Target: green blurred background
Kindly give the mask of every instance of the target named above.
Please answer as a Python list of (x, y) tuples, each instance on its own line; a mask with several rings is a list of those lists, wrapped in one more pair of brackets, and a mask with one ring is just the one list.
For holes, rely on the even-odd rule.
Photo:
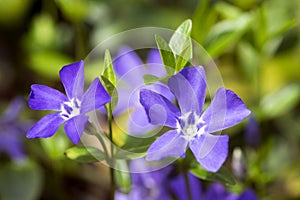
[[(203, 46), (215, 61), (220, 70), (226, 87), (235, 91), (251, 109), (259, 122), (261, 142), (257, 148), (248, 147), (244, 140), (244, 129), (246, 123), (225, 132), (231, 135), (231, 150), (237, 146), (241, 147), (246, 157), (248, 169), (247, 177), (230, 190), (240, 191), (242, 187), (252, 187), (262, 199), (300, 199), (300, 56), (300, 0), (283, 1), (279, 0), (229, 0), (225, 1), (217, 0), (173, 0), (105, 0), (101, 1), (91, 0), (0, 0), (0, 107), (2, 111), (16, 95), (21, 95), (27, 98), (31, 84), (37, 83), (63, 89), (59, 82), (58, 71), (64, 65), (84, 58), (100, 42), (112, 35), (132, 28), (152, 26), (174, 29), (187, 18), (191, 18), (193, 22), (192, 38)], [(109, 189), (107, 168), (99, 164), (78, 164), (65, 158), (63, 152), (71, 145), (63, 132), (52, 138), (40, 140), (27, 140), (23, 134), (28, 160), (26, 164), (21, 166), (1, 157), (0, 162), (0, 199), (105, 199)], [(26, 108), (20, 117), (24, 119), (38, 120), (44, 113), (34, 112)], [(226, 163), (230, 168), (231, 155)]]

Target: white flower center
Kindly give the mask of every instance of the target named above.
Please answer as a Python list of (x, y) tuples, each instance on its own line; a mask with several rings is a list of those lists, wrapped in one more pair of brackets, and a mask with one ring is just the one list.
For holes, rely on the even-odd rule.
[(80, 111), (81, 101), (76, 98), (73, 98), (69, 101), (65, 102), (62, 104), (61, 105), (61, 114), (60, 112), (61, 117), (65, 120), (67, 120), (71, 118), (79, 115), (80, 113)]
[(189, 141), (193, 140), (197, 135), (201, 135), (204, 131), (205, 125), (202, 125), (204, 122), (198, 115), (192, 112), (190, 112), (181, 116), (177, 122), (177, 132), (183, 134), (183, 137)]

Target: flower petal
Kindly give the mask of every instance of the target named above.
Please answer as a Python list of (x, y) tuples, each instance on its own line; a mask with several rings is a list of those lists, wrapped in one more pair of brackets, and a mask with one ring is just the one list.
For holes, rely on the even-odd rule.
[(81, 114), (82, 114), (98, 109), (102, 106), (110, 101), (111, 101), (111, 99), (109, 95), (103, 86), (98, 78), (96, 78), (91, 84), (85, 93), (82, 99), (81, 106)]
[(167, 99), (163, 96), (157, 93), (150, 90), (142, 89), (140, 92), (140, 102), (144, 107), (145, 110), (148, 117), (149, 122), (154, 125), (158, 125), (167, 126), (174, 128), (176, 127), (177, 119), (180, 115), (180, 111)]
[(19, 130), (13, 127), (6, 127), (4, 130), (4, 132), (0, 132), (1, 137), (0, 144), (0, 152), (3, 151), (7, 153), (10, 157), (10, 158), (16, 162), (18, 162), (24, 160), (26, 156), (25, 156), (23, 147), (23, 143), (21, 139), (23, 139), (23, 138)]
[(35, 84), (31, 86), (31, 92), (29, 96), (28, 103), (30, 108), (36, 110), (53, 110), (58, 111), (61, 109), (61, 105), (64, 101), (68, 101), (67, 100), (66, 96), (59, 91), (54, 89), (47, 86)]
[(232, 194), (227, 191), (226, 190), (221, 184), (217, 183), (214, 183), (210, 185), (210, 186), (207, 190), (205, 199), (210, 200), (217, 200), (221, 199), (228, 200), (233, 200), (237, 199), (237, 195), (236, 194)]
[(258, 198), (254, 192), (253, 190), (249, 189), (246, 190), (241, 194), (237, 200), (258, 200)]
[(84, 63), (83, 61), (79, 61), (79, 62), (74, 63), (64, 66), (59, 72), (61, 80), (63, 84), (67, 95), (69, 99), (76, 98), (81, 99), (84, 89)]
[[(132, 99), (130, 99), (131, 104), (134, 106), (133, 112), (130, 114), (128, 124), (128, 129), (130, 134), (134, 134), (134, 135), (147, 133), (149, 131), (153, 130), (158, 127), (154, 125), (151, 125), (149, 121), (146, 113), (142, 105), (140, 104), (138, 96), (135, 99), (135, 94)], [(148, 89), (154, 92), (156, 92), (167, 98), (168, 100), (172, 101), (174, 100), (174, 96), (167, 86), (163, 84), (159, 83), (155, 83), (153, 84), (144, 86), (143, 89)]]
[(149, 51), (147, 59), (147, 68), (143, 68), (147, 70), (142, 74), (150, 74), (161, 78), (165, 76), (166, 76), (166, 72), (165, 67), (162, 62), (159, 51), (157, 49), (153, 49)]
[(161, 64), (162, 62), (159, 51), (158, 49), (151, 49), (148, 54), (147, 59), (147, 63), (154, 63)]
[(135, 135), (144, 134), (158, 127), (154, 125), (152, 125), (149, 123), (147, 115), (143, 107), (138, 105), (130, 115), (128, 121), (128, 129), (129, 133)]
[(239, 123), (252, 113), (245, 105), (241, 99), (232, 91), (224, 88), (220, 88), (217, 92), (211, 103), (211, 104), (203, 114), (201, 118), (205, 123), (207, 127), (206, 128), (207, 133), (210, 133), (219, 131), (233, 126)]
[(167, 157), (178, 157), (178, 158), (184, 155), (188, 144), (188, 141), (185, 139), (179, 134), (178, 134), (176, 130), (170, 130), (165, 133), (157, 139), (156, 140), (149, 148), (147, 152), (146, 159), (149, 161), (157, 161), (163, 159)]
[(122, 47), (119, 51), (117, 56), (116, 57), (113, 62), (114, 70), (117, 76), (125, 82), (130, 85), (135, 85), (139, 83), (143, 83), (142, 68), (143, 63), (140, 59), (139, 57), (131, 48), (127, 47)]
[(23, 98), (18, 96), (19, 97), (15, 97), (11, 102), (5, 112), (3, 117), (4, 119), (4, 120), (8, 121), (12, 121), (16, 119), (19, 115), (20, 112), (23, 108), (25, 104), (25, 102)]
[(228, 152), (228, 141), (229, 139), (227, 135), (221, 135), (217, 136), (209, 134), (202, 134), (197, 138), (191, 141), (190, 146), (191, 149), (195, 157), (202, 167), (206, 169), (207, 171), (214, 172), (218, 171), (227, 158)]
[(45, 116), (34, 125), (27, 133), (27, 138), (45, 138), (50, 137), (55, 134), (55, 133), (59, 127), (64, 121), (61, 117), (60, 115), (61, 114), (56, 112)]
[(206, 93), (206, 78), (204, 68), (200, 66), (198, 67), (191, 67), (185, 68), (175, 75), (171, 77), (168, 82), (169, 87), (174, 94), (177, 100), (181, 110), (183, 114), (190, 112), (195, 112), (199, 115), (201, 113), (205, 99)]
[(88, 121), (88, 117), (84, 115), (80, 115), (75, 117), (74, 117), (68, 120), (65, 125), (64, 128), (67, 135), (71, 141), (75, 144), (76, 144), (79, 142), (85, 128), (86, 122)]
[[(183, 174), (181, 174), (176, 177), (176, 178), (170, 180), (170, 187), (172, 191), (178, 199), (183, 200), (188, 200), (188, 193), (186, 185)], [(201, 184), (200, 180), (194, 176), (192, 174), (188, 173), (188, 177), (191, 195), (192, 195), (192, 199), (203, 199)]]

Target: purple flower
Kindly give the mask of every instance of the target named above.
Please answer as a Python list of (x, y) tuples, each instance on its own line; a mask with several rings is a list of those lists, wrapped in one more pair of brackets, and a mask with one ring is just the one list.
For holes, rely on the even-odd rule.
[(114, 112), (113, 113), (115, 116), (125, 111), (126, 110), (131, 109), (132, 111), (130, 114), (127, 126), (128, 132), (132, 134), (141, 134), (145, 133), (158, 127), (150, 124), (149, 124), (147, 116), (142, 106), (139, 101), (139, 92), (143, 87), (148, 89), (164, 95), (167, 99), (172, 99), (174, 98), (172, 94), (166, 85), (160, 83), (156, 83), (151, 85), (145, 85), (143, 77), (145, 74), (149, 74), (154, 75), (161, 78), (167, 75), (166, 73), (160, 57), (159, 51), (157, 49), (153, 49), (149, 51), (146, 64), (144, 64), (135, 52), (131, 49), (127, 47), (122, 47), (119, 51), (113, 63), (114, 68), (116, 75), (118, 79), (118, 83), (116, 88), (119, 96), (119, 101)]
[(162, 200), (167, 200), (171, 199), (168, 192), (167, 185), (169, 180), (169, 176), (173, 166), (170, 166), (153, 171), (152, 167), (143, 160), (132, 160), (130, 167), (131, 171), (150, 171), (143, 173), (131, 173), (131, 190), (128, 195), (116, 192), (115, 200), (159, 200), (164, 199)]
[(259, 124), (254, 114), (251, 114), (248, 121), (248, 124), (247, 124), (244, 136), (244, 141), (245, 139), (246, 144), (253, 148), (258, 148), (259, 145), (261, 141), (261, 133)]
[[(208, 200), (256, 200), (258, 199), (255, 193), (252, 189), (248, 189), (243, 192), (243, 193), (239, 195), (228, 191), (224, 188), (224, 186), (218, 183), (214, 183), (209, 186), (206, 190), (203, 190), (202, 186), (201, 181), (191, 174), (189, 172), (188, 177), (190, 188), (191, 196), (193, 200), (199, 199)], [(177, 200), (188, 200), (188, 195), (184, 178), (185, 177), (181, 174), (176, 177), (172, 179), (169, 180), (170, 190), (174, 197), (175, 196)]]
[(84, 62), (80, 61), (63, 67), (60, 71), (60, 77), (66, 92), (66, 96), (59, 91), (43, 85), (35, 84), (31, 86), (31, 91), (28, 102), (30, 107), (35, 110), (52, 110), (56, 112), (45, 116), (39, 121), (28, 131), (27, 136), (29, 138), (45, 138), (50, 137), (55, 134), (60, 125), (66, 122), (64, 128), (67, 135), (74, 144), (78, 143), (83, 132), (88, 118), (85, 114), (91, 111), (99, 108), (110, 101), (111, 99), (107, 92), (101, 84), (98, 78), (93, 81), (85, 93), (84, 93)]
[(24, 101), (21, 97), (16, 97), (11, 103), (5, 112), (1, 117), (0, 115), (0, 128), (1, 126), (0, 135), (0, 152), (4, 152), (6, 153), (16, 162), (22, 161), (25, 157), (23, 146), (22, 138), (23, 138), (21, 134), (26, 132), (28, 130), (29, 126), (29, 122), (22, 122), (18, 121), (17, 117), (18, 117), (20, 112), (24, 106)]
[(252, 189), (248, 189), (243, 192), (243, 193), (239, 195), (237, 194), (231, 193), (224, 188), (223, 185), (216, 183), (213, 184), (211, 184), (207, 190), (205, 196), (206, 197), (202, 199), (209, 200), (258, 200), (258, 198), (255, 193)]
[[(176, 177), (170, 180), (169, 185), (170, 185), (171, 193), (173, 193), (174, 196), (176, 196), (176, 199), (181, 200), (188, 200), (188, 193), (186, 185), (183, 174), (181, 174)], [(188, 177), (191, 195), (192, 199), (203, 199), (203, 192), (201, 182), (199, 179), (192, 175), (193, 174), (188, 173)]]
[(155, 92), (148, 90), (141, 90), (140, 95), (140, 101), (146, 112), (150, 122), (155, 125), (160, 125), (172, 128), (172, 130), (168, 131), (157, 139), (150, 147), (145, 158), (150, 161), (156, 161), (170, 156), (179, 157), (184, 156), (187, 147), (191, 147), (190, 148), (198, 162), (208, 171), (215, 172), (220, 168), (226, 159), (228, 152), (228, 135), (213, 135), (212, 133), (231, 127), (239, 123), (248, 116), (250, 112), (239, 97), (233, 92), (224, 88), (220, 88), (216, 93), (209, 107), (202, 114), (202, 111), (206, 95), (206, 79), (203, 67), (189, 67), (184, 69), (177, 74), (171, 77), (168, 82), (168, 86), (173, 93), (177, 100), (180, 110), (167, 99), (163, 96)]

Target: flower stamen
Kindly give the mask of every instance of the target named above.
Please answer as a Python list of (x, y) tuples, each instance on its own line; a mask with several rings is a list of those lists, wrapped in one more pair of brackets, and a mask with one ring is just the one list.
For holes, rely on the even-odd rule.
[(65, 120), (67, 120), (74, 117), (79, 115), (80, 113), (80, 111), (81, 101), (76, 98), (73, 98), (69, 101), (65, 102), (62, 104), (61, 105), (61, 114), (60, 112), (61, 117)]

